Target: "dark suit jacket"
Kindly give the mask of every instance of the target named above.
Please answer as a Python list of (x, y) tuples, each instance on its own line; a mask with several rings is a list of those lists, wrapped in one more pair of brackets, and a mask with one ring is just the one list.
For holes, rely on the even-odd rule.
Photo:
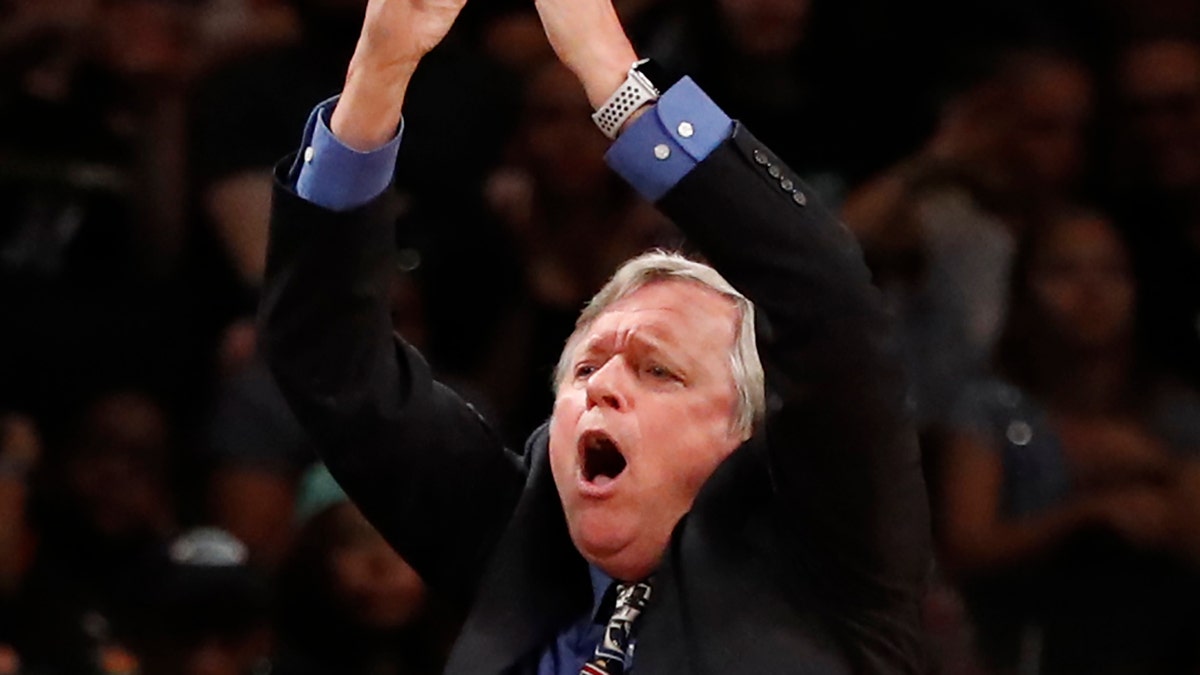
[[(758, 312), (758, 343), (768, 382), (768, 415), (763, 429), (716, 470), (676, 529), (656, 577), (655, 596), (640, 621), (635, 671), (643, 675), (702, 673), (908, 673), (923, 669), (917, 607), (929, 563), (929, 521), (918, 451), (905, 407), (905, 386), (881, 303), (850, 234), (810, 199), (788, 168), (739, 125), (734, 134), (676, 186), (659, 204), (731, 283), (754, 301)], [(433, 378), (419, 353), (393, 337), (386, 301), (394, 234), (385, 198), (348, 213), (331, 213), (296, 198), (281, 164), (261, 318), (264, 350), (283, 391), (320, 446), (331, 471), (374, 524), (435, 590), (471, 611), (446, 672), (468, 674), (528, 672), (540, 651), (592, 602), (586, 565), (570, 541), (547, 459), (545, 428), (530, 438), (524, 458), (509, 452), (476, 412)]]

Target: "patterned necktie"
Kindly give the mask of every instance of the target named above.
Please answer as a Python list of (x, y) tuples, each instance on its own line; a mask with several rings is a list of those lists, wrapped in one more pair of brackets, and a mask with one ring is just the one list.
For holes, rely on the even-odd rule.
[(603, 636), (592, 658), (581, 668), (581, 675), (622, 675), (626, 671), (631, 639), (634, 623), (646, 605), (651, 595), (651, 587), (648, 581), (630, 585), (618, 584), (615, 604), (612, 616), (605, 628)]

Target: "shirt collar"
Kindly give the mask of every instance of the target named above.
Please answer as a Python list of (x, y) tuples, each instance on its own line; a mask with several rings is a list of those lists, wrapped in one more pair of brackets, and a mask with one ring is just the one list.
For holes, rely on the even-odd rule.
[(607, 598), (613, 594), (609, 591), (615, 588), (615, 580), (597, 567), (589, 564), (589, 572), (593, 594), (592, 616), (594, 620), (606, 623), (611, 610), (600, 615), (606, 607), (611, 608), (614, 601)]

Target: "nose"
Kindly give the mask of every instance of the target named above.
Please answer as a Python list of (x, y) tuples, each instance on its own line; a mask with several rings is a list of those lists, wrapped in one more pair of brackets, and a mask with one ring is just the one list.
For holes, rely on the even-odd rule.
[(624, 410), (629, 406), (624, 392), (622, 358), (618, 356), (609, 360), (589, 377), (586, 386), (588, 409), (601, 406), (620, 411)]

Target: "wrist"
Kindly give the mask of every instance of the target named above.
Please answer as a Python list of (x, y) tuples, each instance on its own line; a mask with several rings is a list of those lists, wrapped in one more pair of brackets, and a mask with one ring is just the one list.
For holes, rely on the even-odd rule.
[(634, 63), (626, 72), (626, 76), (618, 87), (601, 105), (597, 106), (591, 118), (606, 136), (614, 140), (618, 137), (668, 91), (678, 80), (653, 59), (642, 59)]
[(405, 63), (382, 66), (360, 62), (356, 58), (351, 63), (344, 88), (330, 120), (330, 129), (340, 142), (353, 149), (364, 152), (380, 148), (393, 138), (400, 123), (405, 95), (417, 63)]
[(637, 55), (631, 46), (625, 45), (624, 47), (611, 50), (590, 60), (587, 68), (582, 68), (576, 73), (583, 86), (590, 104), (594, 110), (599, 108), (619, 89), (626, 78), (632, 65), (639, 60)]

